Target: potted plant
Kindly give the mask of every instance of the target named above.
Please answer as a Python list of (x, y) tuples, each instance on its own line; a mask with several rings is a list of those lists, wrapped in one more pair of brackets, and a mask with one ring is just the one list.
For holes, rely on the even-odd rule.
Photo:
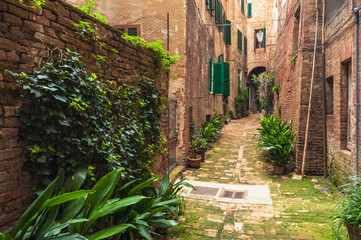
[(201, 161), (203, 162), (205, 158), (205, 153), (207, 149), (208, 143), (206, 139), (198, 135), (197, 135), (194, 140), (196, 145), (197, 145), (197, 155), (198, 153), (201, 157)]
[(336, 205), (336, 211), (332, 218), (339, 220), (339, 229), (341, 226), (341, 224), (345, 225), (347, 228), (350, 240), (361, 240), (361, 179), (353, 177), (349, 181), (349, 182), (341, 187), (343, 190), (343, 197), (341, 201)]
[(268, 151), (272, 160), (274, 161), (275, 165), (275, 173), (281, 175), (284, 173), (285, 167), (288, 163), (289, 157), (292, 152), (292, 148), (296, 145), (293, 141), (298, 134), (291, 129), (291, 125), (279, 119), (275, 118), (271, 115), (270, 117), (261, 116), (261, 121), (259, 122), (262, 128), (257, 129), (259, 132), (259, 146), (258, 150)]
[(198, 153), (200, 150), (199, 146), (199, 142), (197, 139), (193, 139), (189, 144), (189, 148), (190, 154), (188, 158), (188, 165), (193, 168), (199, 168), (201, 163), (202, 158), (198, 154)]

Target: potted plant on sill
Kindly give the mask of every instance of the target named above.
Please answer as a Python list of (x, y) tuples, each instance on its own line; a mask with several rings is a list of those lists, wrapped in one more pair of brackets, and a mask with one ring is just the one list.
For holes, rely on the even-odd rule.
[(195, 168), (199, 168), (201, 163), (202, 157), (197, 153), (200, 151), (199, 144), (199, 140), (197, 139), (193, 139), (189, 144), (189, 148), (190, 154), (188, 158), (188, 163), (189, 167)]
[(339, 227), (340, 229), (342, 224), (347, 227), (348, 233), (350, 240), (361, 240), (361, 178), (357, 178), (353, 177), (354, 178), (350, 178), (349, 182), (341, 187), (343, 190), (343, 197), (341, 201), (336, 205), (336, 211), (332, 218), (339, 220)]

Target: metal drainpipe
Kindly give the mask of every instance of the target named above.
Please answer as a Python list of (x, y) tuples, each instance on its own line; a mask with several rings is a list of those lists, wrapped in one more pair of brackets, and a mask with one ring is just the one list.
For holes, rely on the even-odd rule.
[(323, 8), (322, 15), (323, 13), (322, 22), (322, 72), (323, 78), (322, 76), (323, 88), (322, 100), (323, 104), (323, 114), (322, 112), (323, 118), (323, 147), (324, 167), (324, 178), (326, 178), (328, 173), (327, 170), (327, 121), (326, 106), (327, 108), (326, 99), (326, 78), (325, 74), (326, 70), (325, 49), (326, 48), (325, 43), (325, 8), (326, 4), (325, 1), (327, 0), (323, 0)]
[(356, 106), (356, 177), (358, 177), (359, 159), (359, 93), (358, 86), (359, 82), (358, 75), (358, 44), (359, 16), (359, 9), (355, 9), (355, 15), (354, 19), (355, 27), (355, 77), (356, 85), (355, 89), (356, 93), (355, 95), (356, 101), (355, 108)]

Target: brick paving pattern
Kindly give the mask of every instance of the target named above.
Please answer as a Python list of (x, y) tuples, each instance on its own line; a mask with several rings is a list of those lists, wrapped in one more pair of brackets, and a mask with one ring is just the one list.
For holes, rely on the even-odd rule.
[[(183, 176), (190, 180), (209, 182), (233, 184), (268, 185), (271, 191), (273, 205), (247, 204), (237, 204), (190, 198), (186, 198), (186, 207), (183, 214), (179, 218), (179, 226), (170, 229), (167, 239), (235, 239), (332, 239), (330, 233), (330, 217), (338, 198), (338, 191), (332, 184), (321, 177), (308, 177), (303, 181), (299, 180), (297, 174), (289, 174), (285, 176), (278, 176), (273, 173), (273, 167), (260, 152), (257, 152), (257, 132), (259, 115), (254, 115), (238, 120), (234, 120), (223, 129), (223, 133), (221, 137), (206, 154), (206, 158), (200, 169), (187, 169)], [(322, 191), (326, 188), (330, 191)]]

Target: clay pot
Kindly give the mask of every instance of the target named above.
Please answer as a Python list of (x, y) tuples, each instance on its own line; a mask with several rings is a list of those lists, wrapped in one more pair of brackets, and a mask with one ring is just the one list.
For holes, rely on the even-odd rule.
[(347, 225), (348, 232), (350, 240), (361, 240), (361, 227), (356, 227), (355, 229), (353, 225)]
[(285, 166), (280, 166), (282, 167), (278, 166), (275, 166), (275, 174), (279, 175), (283, 175), (284, 174)]
[(194, 168), (200, 168), (202, 158), (201, 157), (197, 158), (190, 158), (189, 156), (188, 161), (188, 163), (189, 167)]

